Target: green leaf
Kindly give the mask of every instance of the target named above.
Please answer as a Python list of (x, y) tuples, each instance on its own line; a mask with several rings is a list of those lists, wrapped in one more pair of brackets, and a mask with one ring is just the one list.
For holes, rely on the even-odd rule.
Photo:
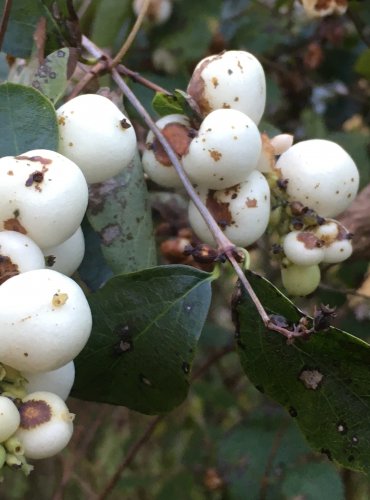
[(33, 149), (42, 149), (57, 150), (58, 144), (58, 125), (55, 111), (49, 100), (38, 91), (29, 87), (11, 83), (4, 83), (0, 85), (0, 157), (11, 155), (18, 155)]
[[(230, 430), (220, 442), (218, 452), (218, 470), (223, 471), (223, 476), (228, 486), (228, 499), (233, 500), (244, 500), (246, 490), (250, 500), (264, 498), (270, 500), (274, 500), (278, 498), (292, 498), (296, 495), (306, 493), (311, 495), (303, 498), (313, 500), (343, 500), (344, 496), (339, 473), (333, 465), (327, 462), (321, 463), (311, 463), (318, 461), (319, 457), (311, 453), (307, 445), (294, 422), (289, 422), (286, 415), (277, 409), (272, 407), (259, 409)], [(325, 486), (331, 486), (332, 491), (322, 496), (311, 496), (320, 487), (324, 478), (331, 482)], [(302, 473), (299, 484), (296, 477), (298, 469)], [(321, 474), (316, 477), (311, 475), (314, 468)]]
[[(64, 0), (60, 0), (56, 1), (52, 0), (12, 0), (10, 15), (4, 39), (2, 50), (16, 57), (26, 58), (30, 56), (34, 46), (34, 37), (38, 23), (41, 18), (45, 18), (47, 22), (46, 31), (47, 38), (46, 39), (47, 48), (51, 51), (56, 49), (62, 45), (67, 45), (76, 46), (79, 35), (75, 20), (67, 19), (65, 4)], [(61, 13), (57, 21), (51, 14), (51, 8), (59, 8)], [(0, 12), (3, 12), (5, 0), (0, 0)]]
[[(308, 340), (297, 339), (293, 344), (288, 344), (282, 335), (266, 329), (254, 305), (245, 292), (241, 291), (234, 304), (234, 311), (237, 328), (238, 353), (244, 371), (255, 386), (285, 407), (296, 420), (311, 446), (343, 466), (365, 472), (370, 472), (370, 450), (368, 445), (370, 438), (370, 345), (338, 329), (331, 328), (327, 331), (313, 334)], [(292, 324), (297, 323), (303, 315), (284, 295), (265, 279), (248, 271), (248, 277), (257, 295), (268, 312), (283, 316)]]
[(368, 79), (370, 79), (370, 49), (367, 49), (361, 53), (356, 62), (354, 68), (359, 74), (367, 78)]
[(338, 472), (334, 467), (330, 467), (327, 463), (305, 463), (298, 465), (286, 475), (282, 487), (283, 498), (303, 498), (306, 500), (344, 500), (345, 497), (342, 483)]
[(212, 275), (186, 266), (161, 266), (130, 274), (113, 277), (100, 291), (88, 296), (93, 316), (93, 330), (89, 342), (76, 361), (76, 369), (77, 375), (73, 392), (74, 396), (84, 399), (126, 406), (146, 414), (154, 414), (168, 412), (183, 401), (187, 396), (191, 367), (198, 339), (207, 315), (210, 303)]
[(155, 112), (160, 116), (165, 116), (171, 114), (184, 114), (184, 105), (185, 99), (179, 94), (168, 95), (160, 92), (157, 92), (154, 97), (152, 102), (152, 106)]
[(128, 0), (103, 0), (98, 4), (92, 27), (91, 39), (100, 47), (114, 47), (116, 42), (121, 43), (125, 39), (129, 27), (128, 22), (133, 16), (131, 4), (132, 2)]
[(55, 104), (64, 94), (67, 86), (68, 80), (72, 74), (77, 62), (78, 55), (76, 49), (70, 48), (64, 48), (56, 51), (47, 56), (42, 64), (38, 68), (31, 80), (32, 86), (41, 92), (49, 98), (51, 102)]
[(92, 185), (90, 189), (90, 201), (87, 215), (91, 225), (100, 237), (103, 254), (109, 266), (115, 274), (136, 271), (156, 264), (156, 256), (152, 222), (148, 194), (139, 158), (137, 157), (133, 163), (118, 176), (100, 184)]

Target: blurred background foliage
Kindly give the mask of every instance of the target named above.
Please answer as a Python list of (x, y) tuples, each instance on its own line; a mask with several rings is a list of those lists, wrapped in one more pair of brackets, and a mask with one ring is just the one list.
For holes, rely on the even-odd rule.
[[(233, 277), (225, 269), (225, 279), (214, 284), (214, 297), (209, 320), (203, 332), (193, 373), (196, 379), (186, 402), (167, 416), (155, 419), (124, 409), (70, 399), (70, 409), (77, 414), (75, 435), (67, 450), (54, 459), (38, 463), (35, 472), (27, 479), (9, 472), (0, 490), (0, 497), (6, 499), (97, 499), (149, 425), (152, 433), (107, 497), (112, 499), (147, 500), (276, 500), (364, 500), (370, 498), (370, 487), (365, 476), (336, 468), (325, 456), (312, 453), (295, 426), (294, 419), (257, 391), (247, 380), (232, 349), (233, 331), (229, 308)], [(255, 54), (264, 66), (267, 78), (267, 107), (261, 129), (271, 133), (278, 130), (293, 134), (296, 141), (308, 138), (328, 138), (341, 144), (355, 159), (361, 174), (361, 188), (367, 189), (370, 179), (370, 10), (366, 1), (349, 2), (350, 10), (346, 15), (309, 19), (298, 2), (289, 0), (173, 0), (173, 12), (168, 21), (160, 26), (145, 22), (124, 61), (126, 66), (171, 91), (177, 88), (185, 90), (193, 68), (202, 57), (228, 49), (245, 49)], [(320, 302), (338, 306), (336, 325), (366, 340), (370, 340), (370, 285), (366, 280), (370, 245), (358, 250), (351, 260), (339, 266), (328, 266), (324, 271), (322, 285), (312, 298), (299, 305), (309, 312)], [(115, 55), (135, 21), (131, 0), (80, 0), (73, 3), (79, 16), (81, 30), (100, 46)], [(251, 250), (253, 266), (279, 285), (278, 269), (270, 264), (263, 242)], [(153, 92), (132, 81), (131, 86), (147, 109), (151, 108)], [(65, 46), (74, 43), (58, 29), (48, 40), (48, 51), (53, 52), (63, 38)], [(143, 142), (147, 131), (134, 111), (127, 104), (127, 109)], [(157, 192), (152, 198), (156, 223), (164, 222)], [(102, 86), (111, 85), (108, 76), (92, 83), (88, 90), (95, 92)], [(18, 36), (21, 57), (29, 57), (32, 47), (21, 45), (24, 32)], [(32, 34), (40, 14), (35, 6), (35, 17), (24, 21)], [(369, 214), (369, 197), (366, 193), (359, 209)], [(7, 71), (6, 59), (3, 53), (0, 59), (1, 75)], [(368, 235), (363, 223), (361, 237), (367, 239)], [(354, 222), (352, 211), (345, 221)]]

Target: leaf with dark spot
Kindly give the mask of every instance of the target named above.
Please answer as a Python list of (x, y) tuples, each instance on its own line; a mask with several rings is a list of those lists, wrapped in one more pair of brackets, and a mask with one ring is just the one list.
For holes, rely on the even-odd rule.
[(102, 251), (108, 265), (116, 274), (134, 271), (156, 265), (156, 256), (154, 236), (148, 193), (140, 161), (137, 157), (132, 164), (119, 175), (103, 183), (95, 184), (90, 187), (89, 205), (87, 215), (89, 222), (100, 238)]
[[(332, 326), (327, 331), (314, 333), (308, 340), (297, 339), (289, 345), (281, 334), (266, 329), (248, 295), (243, 290), (234, 304), (234, 317), (237, 323), (238, 333), (238, 342), (242, 342), (243, 348), (238, 345), (237, 349), (243, 369), (255, 386), (263, 386), (265, 393), (286, 408), (290, 414), (294, 413), (295, 419), (312, 447), (327, 454), (336, 462), (346, 467), (365, 472), (370, 472), (370, 449), (368, 445), (370, 438), (370, 346), (361, 340)], [(297, 324), (303, 314), (283, 294), (264, 278), (249, 272), (247, 276), (252, 286), (268, 313), (284, 317), (288, 324)]]
[(109, 280), (104, 287), (88, 297), (93, 316), (93, 331), (86, 347), (76, 360), (76, 379), (73, 391), (73, 396), (84, 399), (126, 406), (146, 414), (166, 413), (181, 403), (187, 397), (191, 367), (198, 339), (206, 318), (210, 304), (212, 275), (186, 266), (161, 266), (130, 274), (117, 276)]

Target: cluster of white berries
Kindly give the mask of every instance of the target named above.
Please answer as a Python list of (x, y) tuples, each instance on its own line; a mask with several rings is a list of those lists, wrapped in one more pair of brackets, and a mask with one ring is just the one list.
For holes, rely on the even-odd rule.
[[(198, 63), (190, 80), (187, 91), (198, 107), (202, 120), (198, 125), (184, 115), (168, 115), (158, 120), (157, 125), (177, 154), (185, 171), (221, 229), (236, 246), (245, 247), (254, 243), (264, 234), (274, 214), (271, 208), (275, 201), (276, 185), (285, 186), (279, 192), (285, 206), (299, 202), (301, 210), (318, 213), (316, 219), (307, 223), (301, 218), (298, 228), (291, 224), (285, 227), (280, 216), (278, 222), (285, 230), (278, 232), (284, 256), (282, 260), (282, 279), (287, 291), (294, 295), (306, 295), (314, 290), (320, 282), (319, 262), (337, 263), (349, 257), (352, 250), (349, 232), (332, 219), (348, 207), (358, 191), (359, 179), (357, 168), (350, 156), (338, 145), (330, 141), (318, 140), (303, 141), (294, 145), (292, 135), (282, 134), (271, 138), (257, 129), (265, 108), (266, 88), (264, 71), (258, 60), (250, 53), (243, 51), (228, 51), (219, 55), (207, 57)], [(176, 172), (158, 140), (149, 132), (142, 160), (147, 175), (158, 184), (166, 187), (179, 188), (181, 184)], [(195, 205), (189, 202), (189, 222), (196, 235), (204, 242), (213, 245), (214, 239)]]
[(136, 135), (130, 122), (110, 100), (98, 95), (84, 95), (71, 100), (57, 110), (60, 134), (60, 152), (45, 150), (34, 150), (0, 159), (0, 469), (5, 465), (21, 469), (27, 474), (32, 468), (26, 460), (45, 458), (55, 455), (68, 444), (73, 432), (73, 418), (64, 401), (68, 397), (74, 381), (74, 359), (84, 347), (90, 335), (92, 324), (91, 311), (84, 293), (78, 284), (70, 277), (81, 263), (84, 253), (84, 239), (80, 225), (88, 205), (88, 183), (104, 181), (130, 165), (136, 151)]

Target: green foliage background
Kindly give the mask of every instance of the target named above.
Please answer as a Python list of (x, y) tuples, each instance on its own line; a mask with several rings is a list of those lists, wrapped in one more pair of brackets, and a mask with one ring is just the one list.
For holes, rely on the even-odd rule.
[[(112, 181), (107, 192), (96, 192), (83, 226), (89, 249), (80, 270), (80, 278), (94, 291), (112, 274), (131, 273), (116, 277), (90, 298), (96, 315), (94, 338), (77, 361), (78, 374), (73, 395), (85, 398), (126, 405), (132, 409), (71, 399), (68, 405), (77, 414), (74, 440), (61, 456), (37, 464), (37, 470), (27, 480), (18, 474), (7, 474), (0, 496), (5, 499), (96, 499), (152, 418), (132, 411), (155, 414), (177, 408), (159, 421), (154, 433), (120, 480), (109, 498), (116, 499), (236, 500), (283, 499), (332, 500), (370, 498), (370, 488), (365, 476), (343, 470), (328, 460), (328, 456), (349, 467), (368, 471), (370, 462), (368, 415), (368, 355), (369, 319), (359, 320), (348, 304), (346, 290), (360, 286), (369, 262), (362, 258), (324, 272), (324, 286), (309, 300), (298, 304), (310, 312), (320, 302), (341, 306), (336, 326), (350, 331), (357, 339), (334, 329), (337, 345), (327, 341), (326, 333), (318, 337), (315, 344), (294, 346), (301, 356), (295, 358), (282, 340), (267, 336), (246, 297), (240, 315), (242, 324), (237, 352), (232, 351), (234, 329), (229, 311), (234, 279), (227, 267), (213, 286), (213, 297), (207, 322), (212, 275), (180, 266), (172, 269), (152, 267), (163, 263), (156, 249), (148, 207), (155, 205), (139, 173), (139, 161), (137, 167)], [(370, 52), (348, 16), (311, 20), (290, 0), (207, 0), (195, 2), (174, 0), (172, 18), (160, 27), (145, 23), (123, 63), (168, 90), (184, 89), (196, 63), (206, 55), (228, 49), (247, 49), (258, 57), (266, 70), (268, 102), (261, 130), (293, 133), (296, 141), (312, 137), (334, 139), (353, 156), (361, 173), (362, 188), (369, 183)], [(75, 11), (83, 10), (79, 26), (63, 2), (15, 0), (0, 59), (0, 79), (5, 82), (0, 85), (0, 155), (19, 154), (23, 146), (56, 148), (55, 116), (50, 102), (57, 102), (77, 81), (68, 82), (70, 65), (74, 66), (80, 28), (98, 45), (115, 54), (135, 20), (129, 0), (74, 1)], [(323, 369), (333, 385), (331, 392), (307, 393), (296, 379), (297, 372), (308, 364), (311, 358), (314, 369)], [(269, 310), (294, 318), (296, 311), (272, 286), (251, 277)], [(34, 34), (41, 15), (47, 22), (46, 54), (47, 70), (58, 74), (56, 79), (46, 81), (38, 65)], [(106, 336), (106, 327), (114, 332), (128, 325), (134, 349), (112, 362), (112, 349), (120, 338)], [(320, 423), (315, 420), (321, 412), (322, 418), (350, 428), (345, 438), (333, 427), (326, 446), (321, 446)], [(120, 237), (104, 246), (98, 238), (124, 203), (128, 208), (123, 216), (115, 220)], [(259, 250), (252, 252), (253, 268), (267, 273), (269, 279), (280, 286), (278, 274)], [(133, 82), (129, 84), (154, 117), (153, 92)], [(370, 13), (364, 2), (350, 2), (352, 12), (369, 28)], [(28, 60), (27, 65), (18, 61), (9, 73), (5, 53)], [(105, 76), (88, 88), (92, 92), (113, 83)], [(144, 299), (149, 306), (139, 322), (133, 324)], [(141, 117), (125, 102), (129, 115), (142, 127)], [(312, 451), (298, 429), (296, 419), (312, 446), (322, 454)], [(43, 127), (34, 129), (27, 120), (36, 116)], [(95, 371), (96, 392), (91, 387), (91, 366)], [(179, 340), (171, 338), (171, 327), (183, 335)], [(287, 412), (265, 396), (269, 395), (286, 407)], [(354, 386), (348, 384), (348, 372), (354, 373)], [(55, 21), (55, 3), (60, 9), (59, 23)], [(200, 373), (189, 387), (191, 367), (193, 374)], [(295, 383), (300, 389), (286, 399)], [(356, 449), (352, 436), (361, 439)], [(357, 126), (347, 124), (357, 116)], [(194, 315), (186, 315), (189, 304)], [(34, 85), (26, 91), (20, 85)], [(148, 323), (156, 328), (148, 333)], [(0, 0), (0, 13), (6, 2)], [(158, 306), (153, 298), (158, 291)], [(48, 131), (43, 143), (43, 129)]]

